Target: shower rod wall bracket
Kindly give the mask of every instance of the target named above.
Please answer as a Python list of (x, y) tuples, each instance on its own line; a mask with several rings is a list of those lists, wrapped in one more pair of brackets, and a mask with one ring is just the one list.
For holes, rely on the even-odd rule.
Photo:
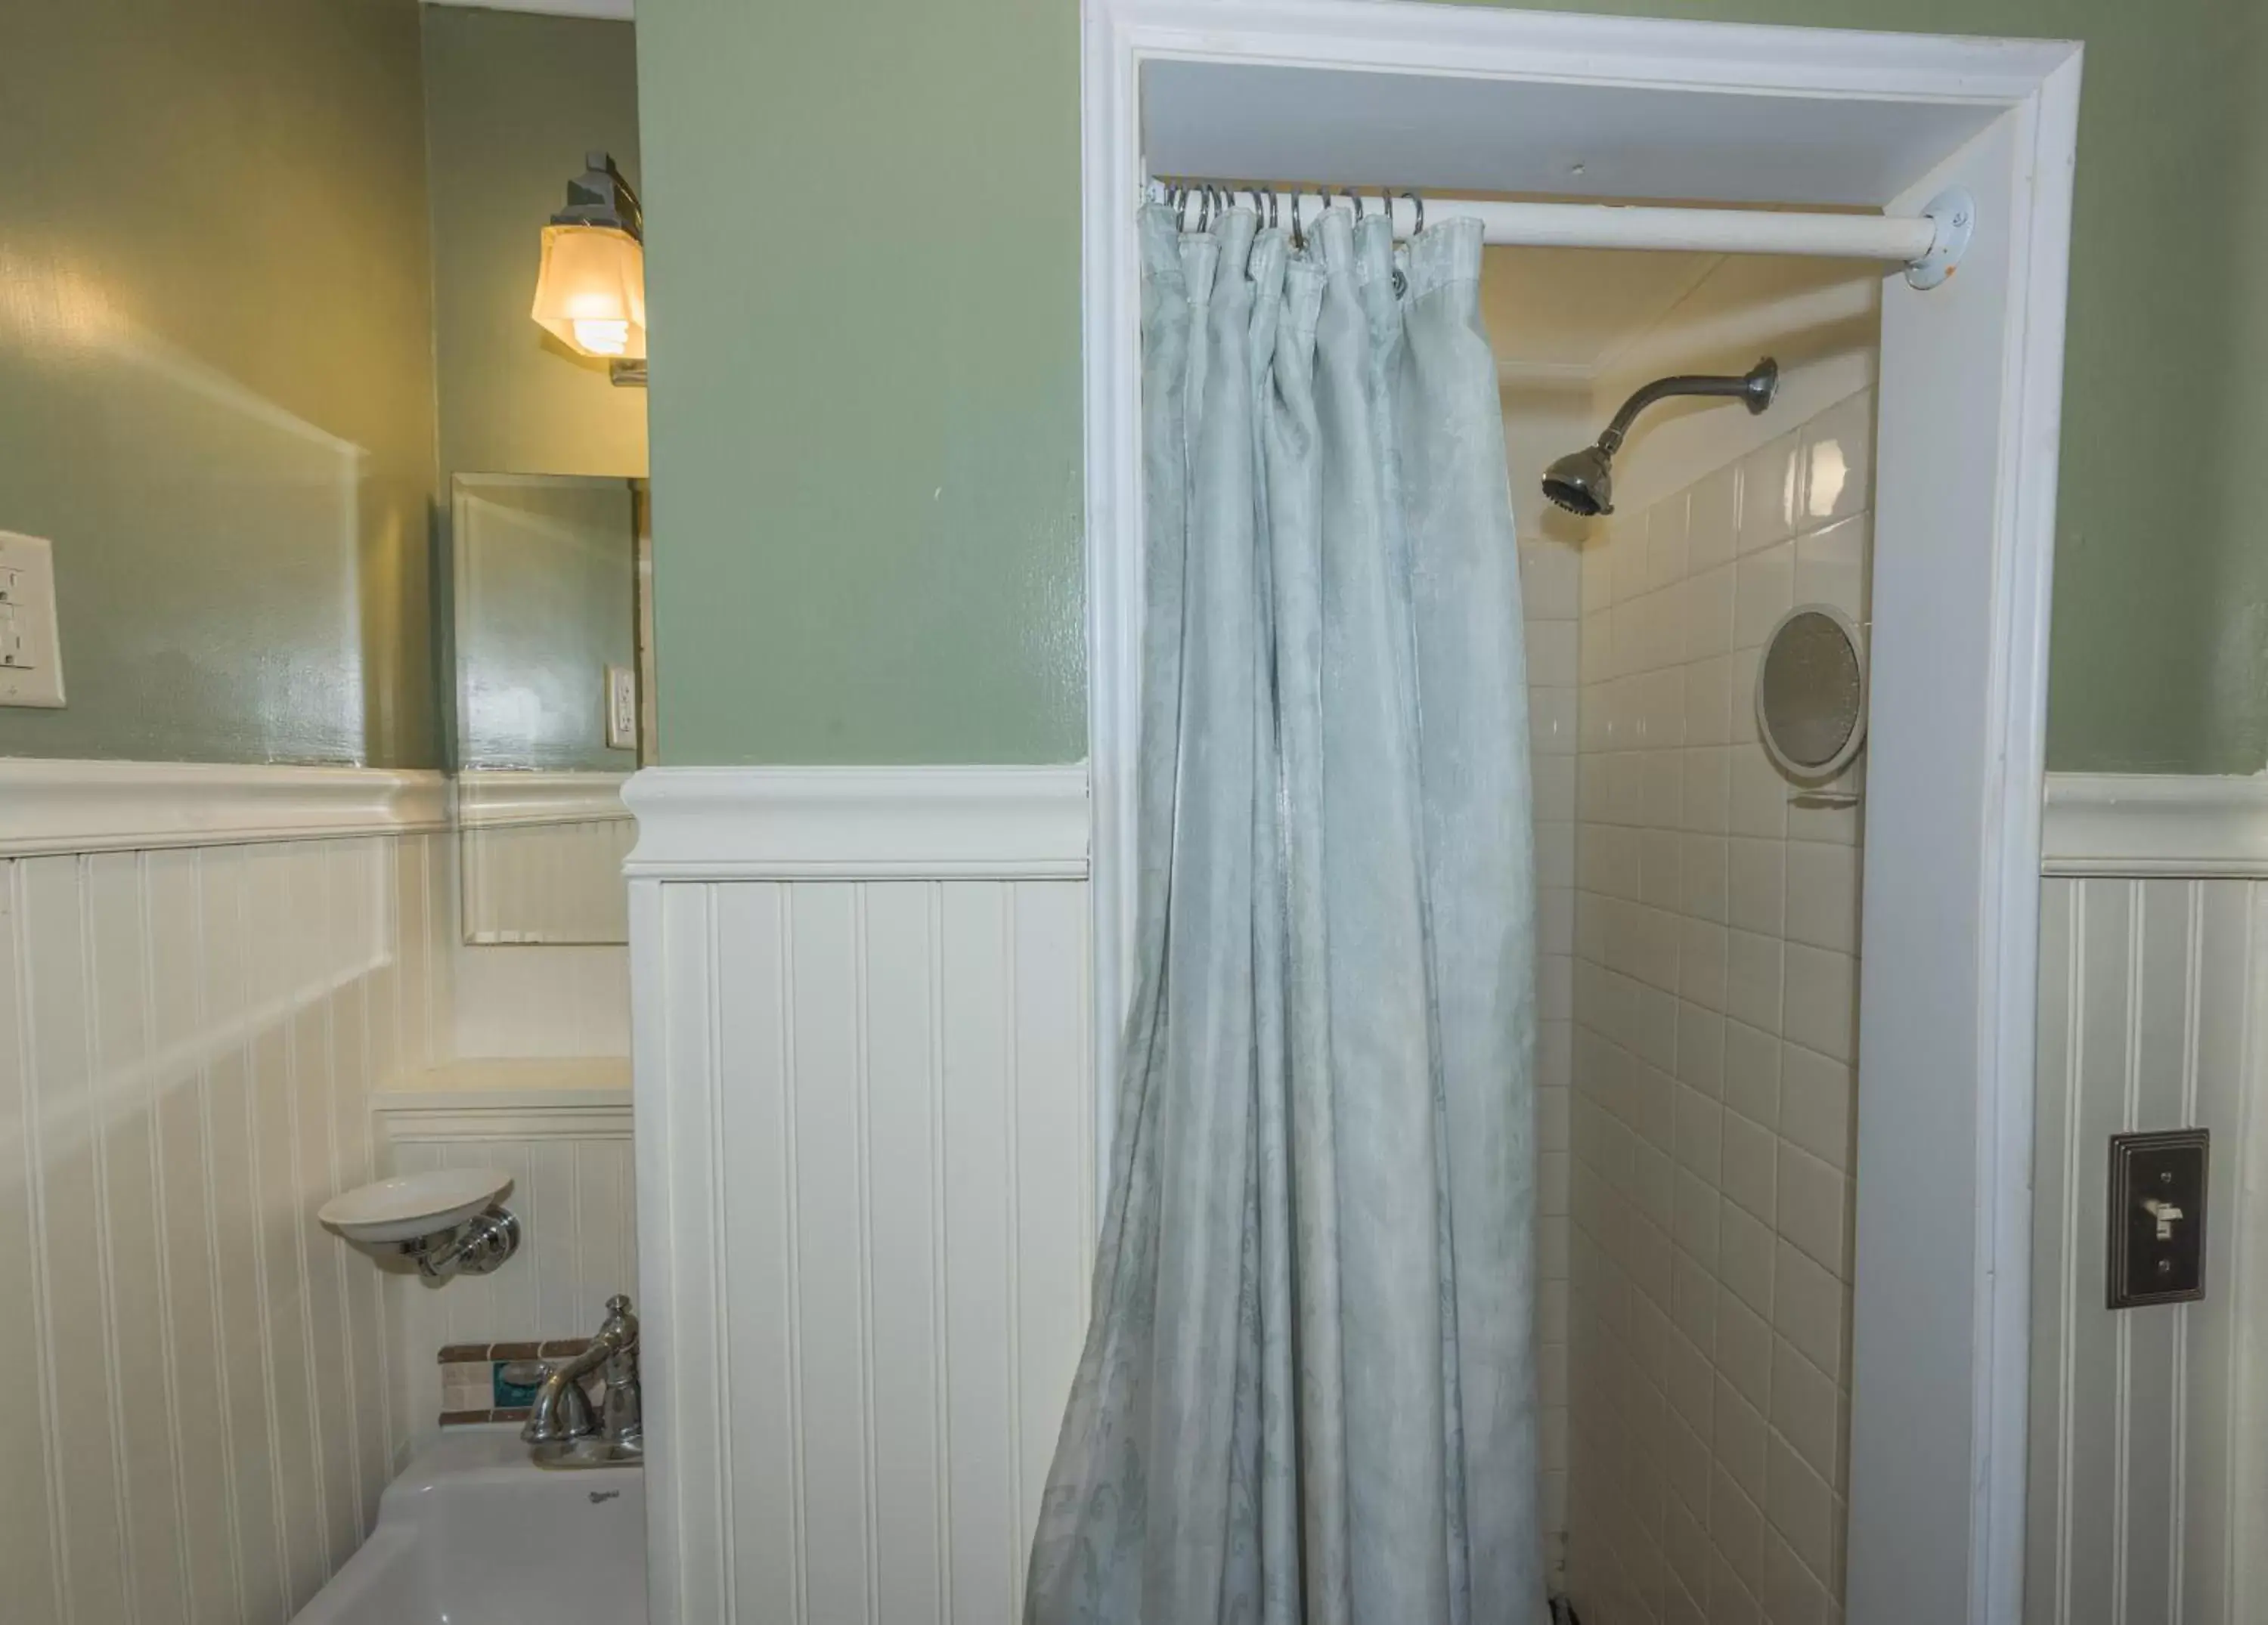
[(1936, 224), (1936, 237), (1926, 254), (1907, 265), (1906, 278), (1911, 287), (1926, 290), (1941, 286), (1954, 276), (1973, 235), (1976, 212), (1973, 197), (1965, 188), (1955, 187), (1936, 195), (1923, 211), (1924, 217)]

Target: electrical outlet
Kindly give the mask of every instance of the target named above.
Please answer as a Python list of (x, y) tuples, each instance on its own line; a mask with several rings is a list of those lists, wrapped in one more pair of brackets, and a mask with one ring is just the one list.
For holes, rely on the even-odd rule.
[(56, 617), (51, 544), (44, 540), (0, 531), (0, 706), (60, 708), (66, 702)]
[(626, 665), (608, 665), (605, 669), (606, 688), (606, 745), (610, 748), (636, 750), (637, 744), (638, 705), (635, 667)]

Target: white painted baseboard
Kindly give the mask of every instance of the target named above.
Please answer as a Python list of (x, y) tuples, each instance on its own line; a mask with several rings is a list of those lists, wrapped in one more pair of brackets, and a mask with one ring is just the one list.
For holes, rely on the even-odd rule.
[(0, 758), (0, 858), (56, 853), (217, 846), (308, 838), (419, 833), (447, 828), (452, 821), (448, 780), (438, 771), (328, 767)]
[(2244, 776), (2143, 775), (2049, 774), (2043, 808), (2042, 870), (2045, 875), (2070, 877), (2268, 877), (2268, 775)]
[(641, 825), (630, 866), (636, 1136), (648, 1404), (650, 1585), (655, 1621), (904, 1618), (982, 1625), (1020, 1617), (1025, 1552), (1086, 1316), (1094, 1202), (1086, 808), (1083, 768), (650, 769), (627, 793)]

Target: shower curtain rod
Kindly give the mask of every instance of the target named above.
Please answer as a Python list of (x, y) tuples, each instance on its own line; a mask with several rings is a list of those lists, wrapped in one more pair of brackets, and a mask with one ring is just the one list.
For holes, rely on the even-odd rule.
[(1492, 245), (1795, 255), (1890, 261), (1906, 266), (1918, 286), (1933, 286), (1949, 274), (1973, 227), (1973, 210), (1965, 194), (1941, 195), (1923, 215), (1910, 217), (1456, 199), (1342, 190), (1334, 194), (1177, 180), (1152, 182), (1153, 198), (1186, 188), (1185, 217), (1195, 219), (1208, 184), (1219, 207), (1231, 200), (1248, 208), (1256, 198), (1265, 211), (1271, 197), (1278, 223), (1289, 226), (1295, 200), (1301, 221), (1313, 222), (1322, 201), (1372, 213), (1388, 208), (1397, 239), (1412, 235), (1423, 219), (1462, 217), (1481, 220), (1484, 242)]

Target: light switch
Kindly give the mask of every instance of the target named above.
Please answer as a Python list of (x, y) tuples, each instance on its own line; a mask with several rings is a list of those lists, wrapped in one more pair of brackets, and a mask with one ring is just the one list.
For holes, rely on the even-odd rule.
[(609, 665), (605, 668), (607, 711), (606, 744), (609, 748), (637, 749), (637, 743), (638, 705), (635, 668), (627, 665)]
[(2205, 1129), (2188, 1129), (2113, 1136), (2110, 1161), (2108, 1306), (2115, 1310), (2203, 1298), (2209, 1135)]
[(56, 620), (51, 545), (48, 540), (0, 531), (0, 706), (59, 708), (64, 704), (64, 686)]

